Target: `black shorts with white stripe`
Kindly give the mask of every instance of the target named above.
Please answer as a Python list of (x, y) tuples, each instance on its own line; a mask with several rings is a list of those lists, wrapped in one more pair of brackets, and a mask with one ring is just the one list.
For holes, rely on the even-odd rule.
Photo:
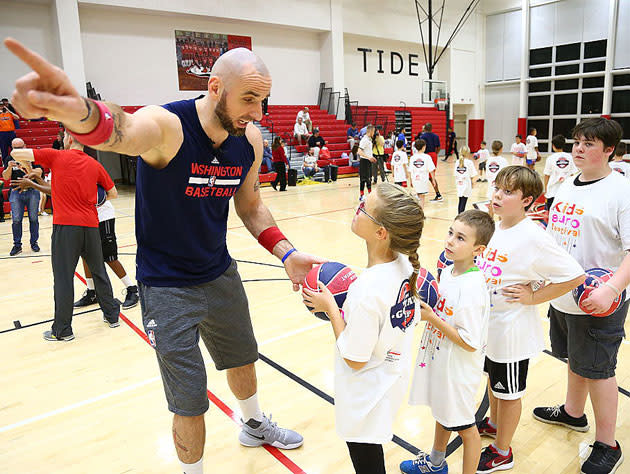
[(484, 365), (484, 372), (488, 374), (490, 387), (495, 397), (504, 400), (515, 400), (520, 398), (524, 395), (526, 388), (526, 382), (528, 370), (529, 359), (509, 363), (496, 362), (486, 357)]

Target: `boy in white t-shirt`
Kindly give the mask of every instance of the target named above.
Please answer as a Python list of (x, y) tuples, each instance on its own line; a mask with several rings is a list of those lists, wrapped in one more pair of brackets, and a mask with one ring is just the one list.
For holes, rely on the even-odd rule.
[[(571, 291), (585, 280), (583, 268), (537, 224), (525, 216), (526, 212), (542, 191), (542, 182), (536, 172), (521, 166), (508, 166), (500, 171), (496, 179), (492, 204), (494, 211), (501, 219), (487, 248), (477, 260), (477, 265), (485, 276), (491, 300), (491, 307), (486, 358), (484, 370), (489, 375), (488, 391), (491, 415), (478, 426), (482, 435), (496, 436), (496, 441), (482, 452), (477, 472), (485, 473), (509, 469), (514, 465), (511, 443), (522, 411), (521, 398), (525, 392), (529, 359), (539, 354), (544, 348), (542, 325), (536, 306)], [(541, 280), (551, 282), (534, 291), (531, 284)]]
[(624, 161), (623, 158), (626, 153), (627, 148), (625, 143), (621, 142), (617, 146), (615, 150), (613, 160), (609, 162), (609, 165), (612, 169), (630, 180), (630, 163)]
[(458, 214), (462, 213), (465, 209), (467, 201), (472, 192), (473, 183), (472, 179), (477, 175), (477, 171), (472, 161), (469, 159), (470, 151), (468, 147), (464, 146), (460, 150), (460, 156), (456, 163), (454, 170), (455, 181), (458, 198)]
[(474, 155), (474, 159), (479, 161), (478, 165), (479, 175), (477, 182), (485, 182), (488, 180), (483, 178), (483, 175), (486, 169), (486, 163), (490, 155), (490, 154), (486, 147), (486, 141), (482, 141), (480, 144), (480, 148)]
[(525, 166), (525, 157), (527, 153), (527, 149), (524, 143), (522, 143), (522, 137), (519, 133), (515, 137), (515, 143), (512, 144), (510, 151), (512, 155), (512, 165), (516, 165)]
[[(492, 155), (488, 160), (486, 166), (486, 177), (488, 182), (487, 191), (487, 198), (491, 200), (494, 193), (494, 191), (496, 177), (501, 169), (505, 168), (508, 164), (507, 161), (501, 154), (503, 150), (503, 146), (502, 142), (498, 140), (494, 140), (492, 144)], [(490, 215), (493, 215), (491, 211)], [(492, 210), (492, 207), (489, 208)]]
[(430, 177), (434, 177), (435, 166), (430, 155), (424, 153), (426, 146), (425, 140), (421, 139), (416, 139), (413, 147), (414, 153), (409, 160), (409, 172), (412, 185), (423, 208), (424, 207), (425, 197), (429, 190)]
[(404, 142), (401, 140), (397, 140), (396, 145), (396, 150), (392, 156), (391, 162), (393, 178), (395, 183), (406, 188), (409, 180), (408, 163), (408, 156), (404, 148)]
[(617, 422), (618, 387), (615, 375), (617, 356), (624, 334), (624, 326), (628, 309), (630, 272), (630, 183), (618, 173), (611, 170), (608, 160), (624, 131), (616, 121), (602, 118), (594, 118), (581, 121), (573, 131), (574, 142), (572, 152), (575, 165), (581, 172), (577, 177), (563, 183), (557, 193), (550, 214), (547, 232), (587, 270), (596, 267), (610, 269), (614, 274), (608, 281), (593, 291), (583, 304), (590, 313), (603, 313), (625, 288), (626, 300), (608, 317), (591, 317), (579, 308), (569, 293), (551, 301), (549, 310), (551, 347), (555, 356), (568, 358), (568, 380), (565, 404), (553, 407), (539, 407), (534, 410), (534, 418), (540, 421), (561, 425), (579, 431), (586, 431), (590, 428), (584, 410), (587, 397), (590, 396), (596, 423), (595, 441), (589, 456), (580, 468), (583, 473), (614, 473), (623, 461), (620, 445), (615, 438), (615, 429)]
[(578, 169), (574, 166), (572, 155), (563, 151), (566, 141), (564, 135), (555, 135), (552, 140), (552, 149), (554, 153), (548, 156), (545, 163), (544, 174), (544, 180), (546, 204), (547, 211), (551, 209), (554, 199), (556, 193), (561, 184), (571, 176), (577, 173)]
[(463, 441), (464, 451), (462, 473), (475, 474), (479, 463), (481, 443), (475, 421), (476, 395), (482, 379), (490, 306), (489, 298), (484, 277), (474, 262), (475, 257), (482, 253), (494, 232), (495, 224), (487, 213), (477, 210), (469, 210), (458, 215), (449, 229), (445, 244), (445, 256), (454, 262), (442, 271), (440, 283), (440, 298), (435, 312), (426, 304), (422, 303), (421, 317), (427, 322), (418, 352), (410, 395), (410, 405), (429, 405), (436, 421), (434, 443), (430, 455), (421, 452), (416, 460), (401, 462), (400, 469), (405, 474), (440, 473), (448, 472), (445, 454), (451, 432), (457, 431)]
[[(414, 328), (418, 322), (416, 281), (420, 266), (417, 252), (424, 222), (424, 215), (417, 198), (399, 186), (380, 182), (375, 191), (360, 203), (351, 226), (353, 232), (366, 241), (368, 258), (367, 268), (349, 288), (343, 310), (339, 309), (331, 292), (320, 283), (320, 293), (303, 288), (302, 294), (305, 304), (314, 310), (328, 313), (336, 340), (335, 361), (335, 413), (337, 433), (347, 444), (356, 474), (385, 474), (385, 464), (382, 444), (392, 440), (393, 434), (393, 422), (406, 394), (410, 371)], [(350, 472), (338, 467), (337, 472)]]
[(535, 163), (541, 159), (540, 154), (538, 150), (537, 130), (534, 128), (530, 128), (529, 133), (526, 139), (526, 147), (527, 151), (526, 160), (527, 167), (534, 171)]

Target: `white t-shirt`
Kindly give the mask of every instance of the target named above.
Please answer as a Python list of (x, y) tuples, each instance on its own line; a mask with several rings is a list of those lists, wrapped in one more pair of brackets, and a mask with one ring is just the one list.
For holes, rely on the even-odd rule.
[[(616, 272), (630, 247), (630, 182), (618, 173), (612, 171), (608, 176), (592, 184), (580, 186), (574, 185), (575, 177), (562, 184), (558, 190), (550, 212), (547, 231), (585, 270), (596, 267), (606, 268)], [(552, 301), (552, 306), (560, 311), (571, 314), (584, 314), (575, 303), (570, 292)], [(630, 291), (625, 294), (630, 298)]]
[(609, 164), (612, 169), (628, 179), (630, 179), (630, 163), (629, 163), (622, 161), (613, 161), (609, 162)]
[(99, 222), (103, 222), (107, 220), (114, 219), (115, 217), (115, 210), (110, 200), (106, 200), (102, 205), (97, 207), (97, 210)]
[(483, 254), (477, 258), (477, 265), (484, 272), (492, 306), (490, 316), (487, 351), (487, 357), (496, 362), (515, 362), (535, 356), (544, 348), (544, 343), (541, 322), (535, 305), (525, 305), (518, 303), (508, 303), (502, 291), (505, 287), (517, 284), (528, 284), (542, 280), (558, 283), (569, 281), (582, 275), (584, 271), (576, 261), (564, 250), (538, 224), (526, 217), (525, 219), (508, 229), (502, 229), (500, 224), (496, 226), (495, 232)]
[(468, 272), (456, 277), (452, 275), (453, 267), (451, 264), (442, 271), (440, 282), (440, 299), (436, 308), (436, 314), (443, 320), (456, 328), (458, 333), (465, 343), (477, 350), (471, 353), (456, 344), (429, 323), (427, 323), (421, 340), (415, 365), (409, 400), (411, 405), (426, 405), (431, 407), (434, 419), (442, 425), (451, 428), (466, 425), (474, 422), (476, 408), (475, 397), (483, 377), (483, 373), (490, 307), (489, 298), (483, 274), (475, 267)]
[[(350, 287), (343, 309), (347, 325), (337, 340), (335, 354), (335, 409), (337, 434), (345, 441), (381, 444), (391, 441), (393, 433), (393, 422), (406, 394), (411, 366), (411, 354), (414, 330), (420, 318), (415, 301), (411, 298), (408, 279), (413, 269), (406, 256), (400, 255), (392, 262), (376, 265), (365, 270)], [(359, 362), (368, 362), (359, 370), (353, 370), (345, 363), (344, 358)]]
[(457, 161), (454, 169), (454, 173), (457, 193), (458, 197), (470, 197), (472, 190), (472, 178), (478, 175), (477, 170), (472, 161), (468, 159), (464, 159), (463, 166), (459, 167), (459, 160)]
[(487, 191), (487, 195), (488, 199), (491, 199), (494, 192), (495, 183), (496, 177), (500, 170), (509, 165), (507, 161), (503, 156), (498, 156), (492, 155), (489, 159), (486, 166), (486, 177), (488, 182)]
[(393, 153), (391, 162), (393, 174), (394, 182), (407, 182), (407, 176), (405, 172), (405, 165), (408, 165), (409, 162), (408, 157), (406, 152), (402, 150), (398, 150)]
[(308, 129), (305, 123), (303, 121), (300, 125), (300, 123), (296, 122), (294, 126), (294, 135), (308, 135)]
[[(373, 144), (371, 139), (368, 135), (364, 135), (361, 139), (359, 143), (359, 147), (363, 152), (366, 156), (373, 157)], [(359, 155), (361, 159), (368, 159), (361, 156)]]
[(409, 160), (409, 169), (411, 176), (412, 184), (416, 193), (421, 194), (428, 193), (429, 189), (429, 173), (435, 170), (435, 166), (430, 155), (423, 153), (414, 153)]
[(308, 155), (304, 155), (303, 167), (316, 167), (317, 162), (317, 158), (314, 156)]
[(538, 141), (535, 135), (529, 135), (526, 139), (527, 159), (530, 161), (535, 161), (537, 158), (537, 153), (536, 149), (538, 146)]
[(487, 161), (490, 156), (488, 149), (479, 149), (477, 152), (479, 162), (481, 163)]
[(520, 153), (527, 154), (527, 149), (524, 143), (520, 142), (521, 143), (513, 143), (511, 147), (510, 152), (512, 155), (512, 165), (524, 165), (525, 156), (520, 157), (515, 154)]
[(560, 185), (572, 175), (578, 172), (578, 170), (575, 165), (571, 154), (564, 152), (557, 152), (548, 156), (545, 163), (544, 174), (550, 176), (545, 195), (546, 198), (550, 198), (554, 197)]
[(305, 112), (302, 110), (303, 111), (299, 111), (296, 118), (296, 123), (298, 118), (302, 118), (304, 123), (305, 122), (308, 120), (310, 120), (310, 116), (309, 112)]

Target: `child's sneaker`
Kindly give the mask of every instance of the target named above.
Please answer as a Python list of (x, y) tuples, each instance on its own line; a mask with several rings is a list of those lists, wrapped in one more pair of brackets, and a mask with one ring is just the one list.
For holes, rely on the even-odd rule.
[(253, 427), (249, 425), (254, 421), (250, 419), (247, 423), (243, 422), (242, 432), (239, 435), (239, 440), (242, 445), (249, 447), (258, 447), (267, 444), (282, 449), (293, 449), (297, 448), (303, 444), (303, 437), (292, 430), (278, 427), (276, 423), (271, 421), (271, 415), (268, 417), (263, 414), (263, 421), (256, 424), (259, 426)]
[(486, 417), (478, 423), (477, 426), (480, 436), (487, 436), (492, 438), (496, 438), (497, 432), (496, 427), (491, 426), (489, 422), (489, 417)]
[(435, 466), (431, 463), (430, 456), (426, 453), (420, 452), (415, 460), (411, 460), (403, 461), (400, 465), (400, 469), (403, 474), (426, 474), (430, 473), (435, 474), (448, 474), (448, 466), (446, 460), (443, 460), (439, 466)]
[(617, 447), (613, 448), (601, 442), (596, 441), (593, 443), (591, 453), (585, 462), (581, 465), (581, 472), (587, 474), (610, 474), (615, 473), (624, 460), (622, 452), (619, 443), (615, 442)]
[(494, 447), (493, 445), (489, 445), (482, 451), (477, 471), (477, 474), (484, 474), (502, 470), (508, 470), (514, 467), (512, 448), (510, 447), (508, 454), (505, 456), (501, 455)]
[(589, 425), (585, 414), (578, 418), (573, 417), (566, 413), (563, 404), (551, 407), (538, 407), (533, 410), (533, 417), (537, 420), (546, 423), (560, 425), (581, 432), (585, 432), (589, 430)]

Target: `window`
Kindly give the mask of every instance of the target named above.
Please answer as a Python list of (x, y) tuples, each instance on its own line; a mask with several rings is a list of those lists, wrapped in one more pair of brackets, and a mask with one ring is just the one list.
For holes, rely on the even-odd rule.
[(531, 127), (536, 128), (537, 132), (537, 139), (549, 139), (549, 120), (545, 119), (539, 120), (533, 119), (535, 120), (528, 120), (527, 127), (528, 132)]
[(529, 60), (530, 65), (545, 64), (552, 62), (552, 50), (551, 46), (546, 48), (542, 48), (530, 50), (530, 62)]
[(581, 114), (602, 114), (603, 92), (590, 92), (588, 93), (582, 93), (582, 101)]
[(568, 94), (556, 95), (554, 98), (554, 115), (573, 115), (577, 114), (577, 93), (572, 94)]
[(564, 45), (556, 46), (556, 62), (576, 60), (580, 60), (581, 47), (581, 43), (573, 43)]
[(591, 58), (606, 57), (607, 40), (602, 40), (594, 41), (585, 43), (584, 54), (585, 59)]
[(579, 80), (577, 79), (570, 79), (566, 80), (559, 80), (555, 81), (555, 90), (575, 90), (579, 88)]
[(530, 71), (530, 77), (534, 78), (537, 77), (546, 77), (551, 75), (551, 67), (545, 67), (543, 68), (531, 68)]
[(624, 133), (623, 137), (625, 140), (630, 139), (630, 117), (612, 117), (612, 119), (616, 121), (620, 124), (624, 131)]
[(605, 69), (605, 61), (597, 61), (599, 62), (584, 63), (584, 67), (583, 72), (589, 72), (604, 71)]
[(528, 99), (528, 116), (546, 116), (550, 114), (550, 98), (549, 94), (544, 96), (530, 96)]
[(555, 71), (556, 75), (562, 75), (575, 74), (579, 73), (579, 64), (573, 64), (571, 65), (555, 66)]
[[(612, 94), (612, 113), (630, 113), (630, 90), (614, 90)], [(629, 128), (626, 133), (630, 132)]]
[(604, 87), (604, 76), (601, 76), (597, 77), (583, 78), (582, 87), (585, 88), (583, 89)]
[(529, 92), (541, 92), (550, 91), (551, 89), (551, 84), (550, 80), (545, 82), (533, 82), (529, 84)]
[(576, 119), (553, 119), (553, 135), (562, 135), (566, 138), (572, 138), (572, 131), (576, 124)]
[(630, 74), (626, 75), (617, 75), (613, 76), (613, 86), (625, 86), (630, 85)]
[(538, 148), (539, 152), (547, 152), (549, 148), (548, 144), (543, 142), (539, 142)]

